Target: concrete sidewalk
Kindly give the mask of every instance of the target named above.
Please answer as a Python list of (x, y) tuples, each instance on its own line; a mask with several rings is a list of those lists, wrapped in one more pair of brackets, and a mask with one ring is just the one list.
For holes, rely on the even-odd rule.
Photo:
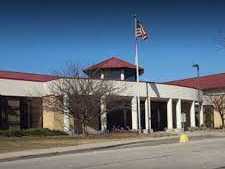
[[(17, 160), (22, 159), (34, 158), (41, 157), (58, 155), (68, 153), (78, 153), (90, 151), (101, 150), (109, 148), (119, 147), (120, 146), (129, 145), (154, 141), (167, 140), (177, 140), (173, 142), (175, 143), (179, 141), (179, 136), (165, 136), (163, 137), (150, 137), (134, 139), (126, 140), (112, 141), (101, 143), (84, 144), (75, 146), (60, 147), (45, 149), (39, 149), (22, 151), (16, 152), (4, 153), (0, 154), (0, 162), (7, 161)], [(211, 136), (224, 137), (225, 135), (218, 135), (214, 133), (208, 134), (210, 133), (200, 132), (196, 132), (190, 133), (189, 131), (188, 135), (191, 137), (206, 136), (204, 137)]]

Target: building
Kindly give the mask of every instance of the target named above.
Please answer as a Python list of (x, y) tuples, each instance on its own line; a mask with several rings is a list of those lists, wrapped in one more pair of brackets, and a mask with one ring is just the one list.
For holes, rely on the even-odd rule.
[[(97, 64), (87, 68), (83, 71), (91, 78), (100, 80), (105, 78), (108, 82), (118, 86), (125, 85), (127, 89), (117, 95), (125, 98), (126, 102), (131, 106), (125, 110), (118, 110), (111, 112), (106, 112), (100, 117), (96, 119), (95, 123), (89, 125), (89, 132), (95, 132), (107, 129), (111, 131), (113, 127), (128, 128), (134, 130), (138, 130), (137, 100), (136, 95), (137, 88), (140, 90), (141, 106), (141, 125), (144, 132), (172, 130), (180, 130), (183, 126), (186, 130), (190, 127), (198, 127), (205, 123), (205, 115), (208, 111), (205, 104), (196, 104), (198, 101), (198, 91), (196, 88), (194, 79), (164, 83), (160, 83), (141, 81), (137, 87), (135, 65), (122, 60), (116, 57), (112, 57)], [(0, 71), (0, 129), (13, 128), (45, 128), (69, 131), (76, 131), (75, 119), (71, 121), (65, 112), (50, 111), (45, 108), (46, 101), (51, 98), (51, 93), (48, 86), (53, 82), (59, 80), (56, 76), (4, 71)], [(201, 95), (212, 90), (216, 92), (218, 88), (211, 88), (210, 84), (211, 79), (206, 77), (207, 81), (202, 80)], [(220, 77), (211, 80), (219, 80), (218, 84), (225, 84), (225, 81), (220, 81)], [(144, 73), (144, 69), (140, 66), (139, 71), (140, 75)], [(100, 109), (101, 112), (103, 107), (108, 105), (103, 105)], [(206, 82), (210, 88), (205, 87)], [(106, 123), (101, 120), (106, 118)], [(225, 73), (223, 76), (224, 80)]]
[[(191, 78), (179, 80), (168, 82), (165, 84), (171, 84), (181, 86), (194, 88), (198, 88), (199, 85), (199, 87), (205, 97), (212, 95), (224, 95), (225, 93), (225, 73), (219, 73), (221, 74), (216, 74), (204, 76), (200, 77), (199, 79), (195, 78)], [(207, 98), (205, 98), (205, 102), (206, 102), (204, 106), (205, 112), (204, 120), (206, 125), (209, 127), (220, 128), (222, 124), (222, 121), (220, 116), (218, 112), (214, 110), (211, 104), (209, 103), (207, 103)]]

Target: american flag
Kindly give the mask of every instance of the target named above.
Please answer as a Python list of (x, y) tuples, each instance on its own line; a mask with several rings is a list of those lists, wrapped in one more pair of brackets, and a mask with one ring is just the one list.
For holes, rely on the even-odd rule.
[(136, 27), (136, 38), (142, 38), (144, 40), (148, 39), (148, 34), (144, 27), (142, 23), (139, 23), (141, 22), (137, 20)]

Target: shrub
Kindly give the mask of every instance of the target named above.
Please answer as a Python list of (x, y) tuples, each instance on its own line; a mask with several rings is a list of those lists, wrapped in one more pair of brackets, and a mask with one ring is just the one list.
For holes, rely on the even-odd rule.
[(6, 130), (1, 130), (0, 133), (1, 136), (12, 137), (19, 137), (24, 136), (23, 132), (21, 130), (17, 129), (10, 129)]
[(52, 134), (53, 132), (55, 136), (66, 135), (67, 135), (69, 134), (63, 131), (57, 130), (51, 130)]
[(68, 134), (63, 131), (56, 130), (52, 130), (45, 128), (31, 128), (29, 129), (22, 129), (24, 130), (16, 129), (0, 130), (0, 136), (14, 137), (29, 136), (53, 136), (68, 135)]
[(200, 130), (198, 127), (188, 127), (188, 131), (192, 132)]
[(68, 134), (63, 131), (56, 130), (52, 130), (45, 128), (33, 128), (29, 129), (23, 130), (24, 135), (27, 136), (57, 136), (62, 135), (66, 135)]

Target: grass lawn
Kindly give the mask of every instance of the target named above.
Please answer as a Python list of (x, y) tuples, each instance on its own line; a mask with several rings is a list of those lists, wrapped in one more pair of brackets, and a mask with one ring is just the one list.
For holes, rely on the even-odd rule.
[(105, 136), (93, 136), (81, 137), (61, 136), (40, 137), (27, 137), (29, 136), (21, 137), (0, 137), (0, 153), (12, 152), (25, 150), (32, 149), (37, 149), (54, 147), (73, 146), (82, 144), (95, 143), (105, 142), (115, 140), (128, 139), (132, 139), (146, 137), (159, 137), (156, 135), (139, 135), (135, 133), (115, 133), (117, 134), (112, 134)]
[(107, 141), (107, 139), (93, 139), (79, 138), (62, 136), (58, 136), (56, 137), (8, 137), (10, 138), (5, 137), (1, 137), (0, 140), (0, 153), (3, 153), (17, 151), (32, 149), (37, 149), (54, 147), (73, 146), (81, 144), (85, 144), (90, 143)]

